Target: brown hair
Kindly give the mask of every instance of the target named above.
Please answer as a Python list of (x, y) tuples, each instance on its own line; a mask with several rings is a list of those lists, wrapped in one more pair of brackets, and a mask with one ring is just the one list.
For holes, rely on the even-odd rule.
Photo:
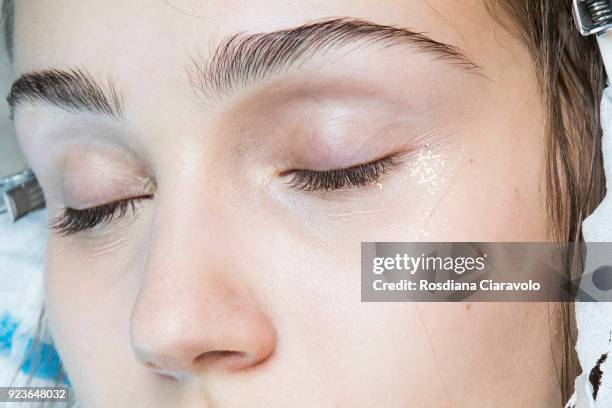
[[(546, 167), (546, 200), (551, 236), (558, 242), (582, 242), (581, 224), (583, 219), (590, 214), (602, 199), (605, 191), (601, 147), (601, 135), (598, 106), (605, 83), (605, 72), (595, 39), (580, 36), (573, 24), (570, 0), (487, 0), (487, 5), (494, 16), (511, 31), (517, 33), (530, 50), (541, 91), (546, 118), (546, 156), (544, 160)], [(557, 364), (563, 401), (567, 401), (573, 392), (573, 382), (580, 370), (575, 350), (576, 333), (573, 303), (561, 303), (559, 311), (563, 357)], [(13, 52), (14, 0), (3, 0), (2, 11), (6, 47), (10, 57)], [(578, 274), (580, 269), (567, 267), (570, 274)], [(576, 281), (579, 276), (572, 276), (572, 281)]]
[[(601, 133), (599, 113), (599, 105), (606, 80), (606, 76), (596, 40), (592, 37), (582, 37), (574, 25), (570, 0), (492, 0), (487, 4), (494, 15), (508, 17), (531, 52), (542, 95), (546, 118), (545, 152), (546, 180), (546, 201), (551, 234), (554, 240), (560, 242), (578, 242), (583, 240), (581, 226), (583, 219), (595, 209), (605, 195), (605, 184), (601, 151)], [(561, 390), (564, 402), (572, 395), (573, 383), (580, 370), (575, 350), (576, 329), (573, 303), (562, 303), (560, 312), (561, 326), (564, 341), (562, 362), (558, 369), (561, 381)], [(577, 275), (581, 269), (568, 267), (568, 274)], [(580, 276), (571, 276), (574, 283)]]

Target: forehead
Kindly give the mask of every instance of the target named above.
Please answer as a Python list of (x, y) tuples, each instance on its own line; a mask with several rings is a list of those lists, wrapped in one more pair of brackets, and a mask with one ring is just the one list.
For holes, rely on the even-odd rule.
[(487, 52), (494, 52), (497, 47), (490, 43), (490, 32), (495, 23), (487, 11), (482, 1), (440, 1), (407, 0), (400, 2), (392, 0), (279, 1), (215, 1), (205, 2), (188, 0), (156, 1), (151, 0), (117, 1), (63, 0), (42, 0), (34, 2), (18, 2), (16, 12), (15, 42), (17, 73), (52, 66), (66, 66), (97, 67), (106, 73), (113, 68), (128, 72), (134, 69), (134, 61), (138, 61), (140, 66), (176, 66), (190, 54), (206, 54), (227, 36), (239, 32), (267, 32), (291, 27), (329, 17), (347, 16), (369, 20), (377, 23), (396, 25), (427, 33), (436, 40), (449, 43), (470, 51), (475, 59), (486, 58)]

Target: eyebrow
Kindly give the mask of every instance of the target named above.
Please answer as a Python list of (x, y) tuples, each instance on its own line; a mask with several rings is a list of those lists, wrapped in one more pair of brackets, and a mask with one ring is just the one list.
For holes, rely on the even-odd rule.
[[(350, 18), (334, 18), (272, 32), (252, 34), (238, 33), (227, 38), (216, 47), (209, 60), (202, 62), (195, 58), (190, 58), (193, 64), (188, 72), (190, 82), (196, 93), (206, 99), (228, 96), (238, 89), (280, 74), (292, 67), (298, 67), (318, 54), (323, 54), (334, 49), (342, 49), (349, 45), (377, 45), (387, 48), (395, 46), (408, 46), (466, 71), (479, 71), (480, 67), (475, 63), (458, 47), (437, 41), (422, 33), (389, 25), (383, 25), (363, 20)], [(103, 114), (119, 119), (124, 119), (123, 101), (111, 80), (101, 84), (84, 71), (76, 69), (68, 70), (50, 69), (23, 74), (13, 83), (7, 99), (12, 115), (18, 104), (43, 102), (62, 108), (70, 112), (89, 112)]]
[(437, 41), (422, 33), (394, 26), (377, 24), (369, 21), (345, 17), (325, 20), (269, 33), (248, 34), (240, 33), (230, 36), (217, 47), (209, 60), (203, 63), (192, 57), (195, 76), (193, 70), (189, 75), (192, 86), (207, 98), (213, 94), (219, 96), (228, 96), (237, 89), (281, 73), (293, 66), (299, 66), (317, 54), (323, 54), (334, 49), (341, 49), (349, 45), (377, 45), (387, 48), (395, 46), (409, 46), (436, 59), (442, 60), (467, 71), (479, 71), (480, 67), (474, 62), (458, 47)]
[(15, 109), (19, 104), (35, 104), (41, 102), (56, 106), (73, 113), (82, 112), (88, 112), (102, 114), (118, 119), (124, 119), (123, 101), (110, 79), (105, 83), (99, 83), (90, 75), (84, 71), (77, 69), (66, 70), (50, 69), (27, 73), (22, 75), (14, 82), (6, 99), (9, 105), (11, 118)]

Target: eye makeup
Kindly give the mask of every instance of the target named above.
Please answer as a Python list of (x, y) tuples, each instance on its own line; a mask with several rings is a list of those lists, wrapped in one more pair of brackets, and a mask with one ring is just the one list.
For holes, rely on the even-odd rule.
[[(400, 164), (400, 153), (347, 168), (321, 171), (317, 170), (299, 169), (279, 173), (281, 177), (291, 176), (289, 186), (294, 189), (305, 191), (329, 191), (343, 189), (359, 188), (375, 183), (386, 173)], [(135, 216), (142, 201), (154, 199), (152, 193), (119, 200), (113, 202), (84, 209), (64, 208), (62, 212), (50, 222), (50, 226), (60, 235), (65, 236), (92, 229), (100, 225), (107, 225), (126, 216)]]
[(134, 154), (117, 147), (113, 147), (98, 143), (84, 143), (67, 147), (65, 153), (58, 156), (56, 163), (59, 170), (57, 178), (54, 207), (60, 212), (49, 221), (49, 227), (62, 236), (72, 235), (82, 231), (91, 230), (99, 226), (107, 226), (125, 217), (134, 217), (143, 201), (152, 199), (157, 188), (155, 180)]
[(399, 161), (400, 154), (393, 154), (380, 159), (357, 165), (346, 168), (331, 170), (320, 170), (302, 169), (292, 170), (281, 173), (281, 176), (292, 176), (289, 183), (292, 188), (305, 191), (330, 191), (349, 188), (362, 187), (370, 184), (374, 184), (386, 173), (400, 164)]
[[(293, 88), (293, 92), (276, 90), (265, 98), (254, 93), (252, 103), (243, 102), (225, 111), (210, 133), (228, 135), (222, 139), (231, 143), (219, 151), (240, 152), (233, 155), (219, 156), (219, 167), (228, 166), (246, 176), (244, 180), (257, 179), (253, 174), (265, 173), (265, 180), (276, 179), (269, 191), (277, 202), (290, 202), (308, 210), (311, 215), (331, 213), (339, 210), (368, 210), (375, 203), (390, 200), (402, 186), (414, 189), (417, 176), (427, 186), (434, 177), (423, 165), (413, 166), (415, 152), (431, 141), (438, 143), (447, 138), (447, 132), (440, 131), (440, 118), (432, 118), (417, 89), (411, 91), (416, 95), (406, 102), (360, 83), (356, 84), (336, 83), (335, 88), (311, 87), (301, 90)], [(59, 234), (65, 236), (95, 229), (114, 231), (113, 224), (122, 219), (135, 219), (144, 201), (153, 199), (154, 189), (145, 188), (147, 174), (134, 158), (111, 149), (86, 148), (77, 150), (61, 169), (57, 190), (60, 213), (49, 224)], [(236, 185), (244, 186), (236, 176)], [(253, 185), (264, 186), (257, 180)], [(228, 174), (219, 173), (224, 179)]]
[(70, 147), (60, 163), (62, 195), (67, 206), (77, 209), (83, 209), (110, 202), (119, 198), (140, 196), (146, 193), (153, 193), (154, 184), (146, 169), (141, 165), (135, 157), (118, 148), (112, 148), (95, 144)]
[(98, 206), (80, 210), (73, 209), (68, 207), (64, 209), (60, 215), (56, 217), (51, 221), (50, 226), (59, 234), (65, 236), (75, 234), (82, 231), (94, 228), (99, 225), (109, 224), (113, 221), (119, 220), (130, 213), (134, 216), (137, 212), (138, 206), (142, 201), (152, 199), (153, 195), (143, 195), (143, 196), (125, 199)]

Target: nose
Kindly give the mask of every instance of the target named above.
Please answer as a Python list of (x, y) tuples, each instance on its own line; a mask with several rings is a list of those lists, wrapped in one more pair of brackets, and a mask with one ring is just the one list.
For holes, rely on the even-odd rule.
[(137, 358), (142, 364), (160, 374), (177, 378), (193, 375), (213, 370), (239, 371), (254, 367), (268, 359), (273, 352), (276, 341), (273, 328), (270, 322), (254, 302), (248, 300), (243, 295), (215, 285), (204, 288), (200, 286), (190, 287), (188, 293), (175, 292), (173, 296), (155, 296), (147, 294), (148, 300), (141, 295), (131, 317), (131, 339), (132, 347)]
[(141, 364), (159, 374), (176, 378), (198, 375), (215, 370), (237, 372), (260, 366), (273, 354), (276, 343), (276, 332), (271, 320), (262, 307), (261, 296), (256, 293), (256, 280), (249, 276), (248, 267), (228, 254), (229, 245), (217, 228), (227, 231), (227, 225), (222, 225), (210, 218), (202, 221), (202, 226), (190, 219), (185, 222), (171, 216), (165, 218), (164, 224), (153, 228), (149, 242), (141, 285), (133, 307), (130, 322), (130, 340), (134, 354)]

